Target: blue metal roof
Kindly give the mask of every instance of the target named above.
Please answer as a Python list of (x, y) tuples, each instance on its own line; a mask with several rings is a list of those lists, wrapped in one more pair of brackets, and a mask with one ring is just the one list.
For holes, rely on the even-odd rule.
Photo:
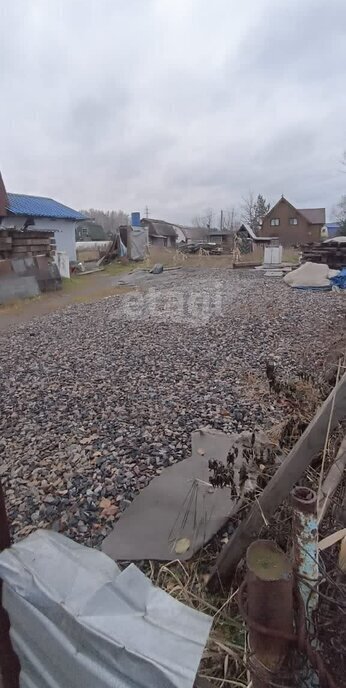
[(8, 193), (7, 196), (8, 200), (7, 207), (8, 212), (17, 215), (23, 215), (27, 216), (77, 220), (82, 220), (86, 219), (81, 213), (70, 208), (50, 198), (12, 193)]

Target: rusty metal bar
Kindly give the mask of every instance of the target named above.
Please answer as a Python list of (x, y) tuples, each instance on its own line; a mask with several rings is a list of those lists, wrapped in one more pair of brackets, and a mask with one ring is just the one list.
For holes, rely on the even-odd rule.
[[(8, 615), (2, 604), (2, 581), (0, 577), (0, 667), (3, 684), (3, 688), (19, 688), (19, 684), (20, 664), (17, 656), (13, 649), (10, 637), (10, 624)], [(2, 485), (0, 479), (0, 552), (10, 546), (11, 541), (4, 496)]]
[(248, 629), (248, 643), (249, 647), (248, 662), (253, 688), (265, 688), (272, 683), (282, 684), (285, 661), (289, 653), (290, 643), (293, 633), (293, 621), (294, 617), (293, 602), (293, 565), (283, 551), (273, 541), (259, 540), (250, 545), (247, 551), (246, 559), (247, 569), (246, 577), (247, 595), (247, 609), (246, 614)]
[[(318, 606), (318, 584), (319, 576), (318, 553), (317, 494), (312, 490), (306, 487), (295, 487), (291, 493), (291, 503), (293, 507), (292, 530), (294, 566), (296, 575), (298, 579), (298, 589), (304, 605), (307, 632), (311, 643), (312, 648), (318, 649), (316, 618)], [(319, 680), (315, 672), (308, 665), (306, 682), (310, 686), (316, 688), (319, 684)]]

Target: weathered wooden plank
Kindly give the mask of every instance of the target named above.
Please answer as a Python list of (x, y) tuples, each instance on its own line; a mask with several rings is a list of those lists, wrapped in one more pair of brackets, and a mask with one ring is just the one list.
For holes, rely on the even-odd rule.
[(333, 463), (323, 482), (317, 508), (319, 519), (321, 521), (326, 512), (333, 495), (342, 479), (346, 465), (346, 436), (342, 441), (338, 452), (334, 462)]
[(319, 409), (309, 425), (267, 485), (258, 501), (253, 506), (248, 516), (239, 526), (221, 552), (209, 579), (208, 586), (213, 589), (221, 584), (227, 586), (231, 581), (236, 568), (247, 548), (258, 535), (263, 523), (263, 513), (267, 520), (289, 494), (293, 487), (299, 480), (304, 472), (323, 447), (325, 440), (331, 413), (331, 431), (346, 415), (346, 372)]
[(51, 240), (49, 237), (31, 238), (26, 237), (24, 238), (13, 238), (12, 240), (13, 246), (18, 246), (39, 245), (49, 245)]
[(19, 246), (13, 247), (12, 252), (14, 256), (20, 255), (31, 254), (42, 254), (40, 253), (46, 254), (50, 252), (50, 246), (40, 245), (33, 246), (31, 245), (29, 246)]

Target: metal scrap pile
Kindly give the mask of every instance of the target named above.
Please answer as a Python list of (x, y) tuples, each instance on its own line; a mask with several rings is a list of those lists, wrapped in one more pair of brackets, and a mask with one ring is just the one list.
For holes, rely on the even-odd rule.
[(223, 252), (223, 248), (215, 243), (205, 242), (207, 243), (191, 243), (185, 244), (183, 243), (178, 246), (178, 251), (187, 254), (195, 254), (199, 252), (206, 253), (210, 255), (221, 255)]

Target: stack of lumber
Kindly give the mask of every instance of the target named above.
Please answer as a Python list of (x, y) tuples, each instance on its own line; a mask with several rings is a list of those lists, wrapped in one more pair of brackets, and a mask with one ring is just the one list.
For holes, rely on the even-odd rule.
[(307, 244), (302, 247), (302, 257), (303, 261), (308, 261), (316, 263), (323, 263), (327, 264), (329, 268), (338, 270), (346, 266), (346, 242), (332, 242), (330, 243)]
[(5, 258), (9, 257), (12, 251), (12, 239), (9, 235), (8, 237), (8, 232), (4, 231), (0, 231), (0, 257), (1, 255), (4, 259)]
[(49, 231), (20, 231), (12, 229), (0, 230), (0, 258), (8, 258), (23, 257), (27, 255), (33, 256), (38, 255), (46, 255), (51, 256), (56, 249), (54, 233)]

